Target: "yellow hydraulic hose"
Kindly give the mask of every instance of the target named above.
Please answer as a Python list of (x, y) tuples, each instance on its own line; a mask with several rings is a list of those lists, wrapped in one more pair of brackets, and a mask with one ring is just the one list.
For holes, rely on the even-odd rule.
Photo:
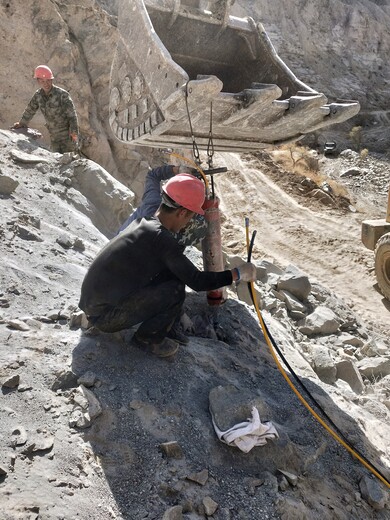
[(173, 152), (169, 152), (169, 156), (170, 155), (186, 162), (192, 165), (201, 175), (205, 184), (206, 191), (206, 195), (208, 195), (209, 191), (209, 183), (207, 178), (202, 168), (192, 160), (185, 157), (177, 153)]
[[(250, 282), (249, 285), (253, 303), (266, 341), (272, 356), (279, 370), (293, 391), (301, 402), (315, 418), (328, 432), (334, 439), (338, 442), (357, 459), (373, 474), (389, 488), (390, 488), (390, 482), (384, 477), (372, 466), (367, 462), (352, 448), (331, 429), (309, 404), (295, 387), (282, 366), (275, 352), (265, 326), (257, 301), (253, 282)], [(248, 254), (249, 252), (249, 247), (250, 243), (249, 236), (249, 220), (246, 219), (246, 243)]]

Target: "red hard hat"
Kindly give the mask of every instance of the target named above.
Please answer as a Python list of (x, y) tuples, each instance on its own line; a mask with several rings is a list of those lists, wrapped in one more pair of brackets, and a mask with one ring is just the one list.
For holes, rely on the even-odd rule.
[(181, 173), (169, 179), (162, 189), (171, 199), (181, 206), (200, 215), (204, 215), (204, 211), (202, 207), (205, 197), (205, 187), (203, 182), (190, 174), (184, 173)]
[(41, 65), (37, 66), (34, 72), (34, 78), (39, 79), (54, 79), (53, 73), (52, 72), (50, 68), (44, 65)]

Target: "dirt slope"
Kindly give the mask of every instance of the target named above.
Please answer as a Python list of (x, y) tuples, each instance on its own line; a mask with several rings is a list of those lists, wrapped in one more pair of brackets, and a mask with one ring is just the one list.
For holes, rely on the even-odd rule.
[[(378, 194), (377, 186), (364, 184), (364, 194), (354, 193), (354, 186), (345, 186), (349, 191), (352, 203), (358, 211), (342, 210), (302, 196), (299, 190), (300, 186), (292, 174), (269, 162), (265, 163), (253, 157), (230, 154), (219, 158), (221, 164), (225, 163), (230, 173), (218, 177), (216, 184), (226, 218), (224, 228), (227, 250), (230, 242), (238, 241), (239, 245), (229, 249), (245, 256), (244, 218), (249, 216), (251, 229), (258, 232), (254, 252), (255, 258), (268, 258), (283, 266), (292, 263), (329, 288), (342, 298), (367, 322), (380, 332), (390, 335), (390, 305), (377, 290), (374, 271), (374, 254), (361, 244), (361, 223), (363, 219), (384, 218), (386, 210), (387, 196)], [(322, 165), (323, 170), (331, 168), (336, 176), (352, 165), (342, 160), (325, 159)], [(390, 186), (390, 175), (386, 162), (382, 167)]]

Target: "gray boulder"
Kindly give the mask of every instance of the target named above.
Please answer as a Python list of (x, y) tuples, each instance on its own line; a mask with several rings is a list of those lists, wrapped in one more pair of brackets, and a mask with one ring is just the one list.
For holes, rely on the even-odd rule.
[(340, 361), (336, 363), (337, 375), (337, 379), (341, 379), (347, 382), (351, 388), (355, 393), (360, 394), (364, 391), (365, 387), (363, 380), (355, 363), (351, 360), (346, 359)]
[(314, 370), (322, 381), (328, 384), (334, 384), (336, 380), (337, 370), (335, 363), (329, 352), (328, 348), (321, 346), (317, 346), (313, 351), (313, 368)]
[(378, 357), (376, 358), (366, 358), (360, 361), (359, 361), (357, 365), (360, 373), (369, 379), (382, 378), (390, 374), (390, 359), (383, 357)]
[(289, 265), (285, 270), (283, 274), (280, 278), (277, 285), (277, 291), (284, 290), (289, 292), (300, 300), (305, 300), (311, 292), (311, 285), (308, 276), (292, 265)]
[(309, 315), (299, 324), (300, 326), (299, 328), (300, 332), (306, 335), (312, 335), (319, 334), (326, 335), (333, 334), (337, 332), (339, 328), (339, 323), (335, 314), (332, 310), (324, 306), (318, 306), (313, 313)]

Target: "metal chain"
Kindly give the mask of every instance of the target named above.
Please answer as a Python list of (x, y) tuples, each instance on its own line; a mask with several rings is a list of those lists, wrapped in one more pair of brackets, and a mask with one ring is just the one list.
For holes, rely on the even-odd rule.
[(209, 137), (208, 141), (207, 150), (208, 163), (209, 169), (212, 169), (213, 165), (214, 148), (212, 130), (212, 102), (210, 102), (210, 122)]
[[(193, 149), (193, 153), (195, 161), (199, 166), (201, 163), (199, 151), (195, 138), (189, 109), (188, 102), (188, 97), (189, 93), (188, 88), (188, 82), (186, 85), (186, 95), (185, 97), (187, 114), (188, 118), (191, 135)], [(208, 165), (209, 169), (213, 169), (213, 157), (215, 152), (214, 147), (213, 141), (212, 126), (212, 102), (210, 102), (210, 125), (208, 139), (207, 149)], [(212, 198), (215, 198), (214, 180), (211, 175), (211, 186)]]
[(199, 151), (195, 138), (192, 125), (190, 113), (188, 103), (188, 81), (186, 85), (186, 90), (185, 97), (187, 114), (190, 128), (192, 143), (194, 159), (197, 164), (200, 165), (201, 163)]

